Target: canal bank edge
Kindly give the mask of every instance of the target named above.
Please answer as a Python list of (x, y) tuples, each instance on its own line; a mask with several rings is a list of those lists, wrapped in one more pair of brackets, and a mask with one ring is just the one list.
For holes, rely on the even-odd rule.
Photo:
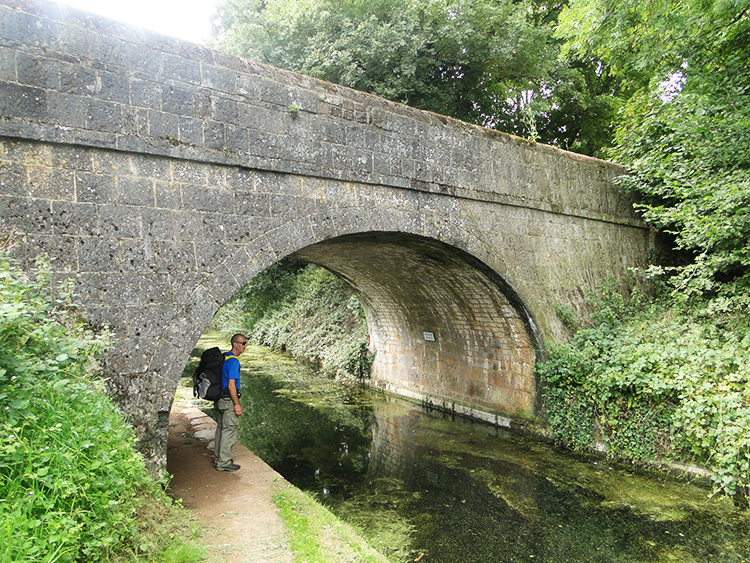
[(169, 493), (191, 512), (201, 527), (201, 542), (206, 550), (205, 563), (292, 563), (295, 559), (294, 545), (299, 539), (283, 520), (276, 499), (283, 493), (295, 512), (321, 524), (316, 528), (312, 526), (305, 541), (318, 544), (319, 551), (331, 556), (331, 563), (356, 559), (372, 563), (388, 563), (387, 559), (368, 546), (366, 541), (349, 525), (339, 520), (323, 506), (288, 482), (262, 460), (238, 442), (233, 449), (234, 460), (243, 467), (235, 473), (215, 472), (212, 453), (215, 421), (197, 406), (189, 388), (179, 386), (170, 415), (168, 453)]
[[(415, 392), (393, 386), (375, 385), (368, 384), (368, 387), (376, 391), (418, 404), (428, 412), (435, 411), (461, 418), (527, 435), (532, 435), (552, 443), (554, 440), (547, 427), (538, 420), (533, 420), (515, 415), (496, 413), (478, 409), (441, 398)], [(709, 488), (713, 473), (704, 467), (664, 460), (638, 464), (631, 464), (623, 460), (607, 458), (607, 445), (601, 441), (596, 441), (594, 446), (587, 453), (607, 459), (611, 462), (627, 465), (635, 465), (650, 471), (665, 472), (678, 478), (706, 480), (706, 484)]]

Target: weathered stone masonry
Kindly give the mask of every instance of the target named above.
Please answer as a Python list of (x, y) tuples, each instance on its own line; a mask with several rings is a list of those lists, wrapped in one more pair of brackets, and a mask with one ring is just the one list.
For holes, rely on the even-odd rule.
[(326, 83), (122, 25), (47, 2), (0, 0), (0, 229), (13, 237), (15, 254), (28, 269), (41, 252), (50, 255), (56, 279), (74, 279), (78, 304), (88, 321), (112, 326), (115, 345), (105, 360), (111, 393), (137, 427), (145, 454), (156, 470), (164, 465), (167, 418), (175, 386), (194, 344), (221, 304), (258, 272), (291, 253), (334, 270), (355, 287), (364, 302), (376, 357), (372, 383), (402, 394), (421, 398), (506, 424), (512, 415), (533, 419), (538, 391), (533, 368), (547, 341), (563, 334), (554, 306), (580, 307), (584, 290), (645, 260), (650, 237), (611, 182), (621, 171), (609, 163), (538, 145)]

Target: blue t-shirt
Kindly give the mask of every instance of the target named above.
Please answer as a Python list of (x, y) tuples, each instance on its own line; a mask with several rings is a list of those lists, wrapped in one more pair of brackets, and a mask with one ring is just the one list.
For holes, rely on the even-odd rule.
[(239, 393), (240, 389), (240, 364), (239, 359), (231, 354), (231, 351), (224, 353), (225, 359), (222, 370), (222, 388), (227, 390), (229, 380), (233, 379), (236, 380), (236, 388)]

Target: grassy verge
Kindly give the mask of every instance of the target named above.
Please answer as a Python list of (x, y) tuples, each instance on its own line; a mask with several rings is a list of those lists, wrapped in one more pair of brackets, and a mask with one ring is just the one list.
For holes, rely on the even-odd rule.
[(343, 522), (308, 495), (298, 489), (291, 487), (274, 495), (273, 501), (280, 510), (280, 514), (286, 525), (291, 537), (291, 545), (296, 562), (315, 563), (348, 563), (352, 562), (371, 563), (388, 563), (387, 559), (368, 545), (351, 526)]

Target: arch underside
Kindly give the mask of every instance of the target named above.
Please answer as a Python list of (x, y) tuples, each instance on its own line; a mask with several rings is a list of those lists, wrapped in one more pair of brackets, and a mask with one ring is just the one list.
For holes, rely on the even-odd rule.
[(399, 233), (379, 232), (344, 236), (317, 243), (295, 252), (293, 256), (324, 267), (346, 280), (358, 293), (365, 309), (370, 335), (370, 346), (375, 355), (371, 379), (373, 384), (399, 394), (487, 413), (501, 413), (532, 417), (537, 390), (534, 368), (540, 346), (530, 316), (511, 288), (484, 264), (456, 248), (432, 239)]

